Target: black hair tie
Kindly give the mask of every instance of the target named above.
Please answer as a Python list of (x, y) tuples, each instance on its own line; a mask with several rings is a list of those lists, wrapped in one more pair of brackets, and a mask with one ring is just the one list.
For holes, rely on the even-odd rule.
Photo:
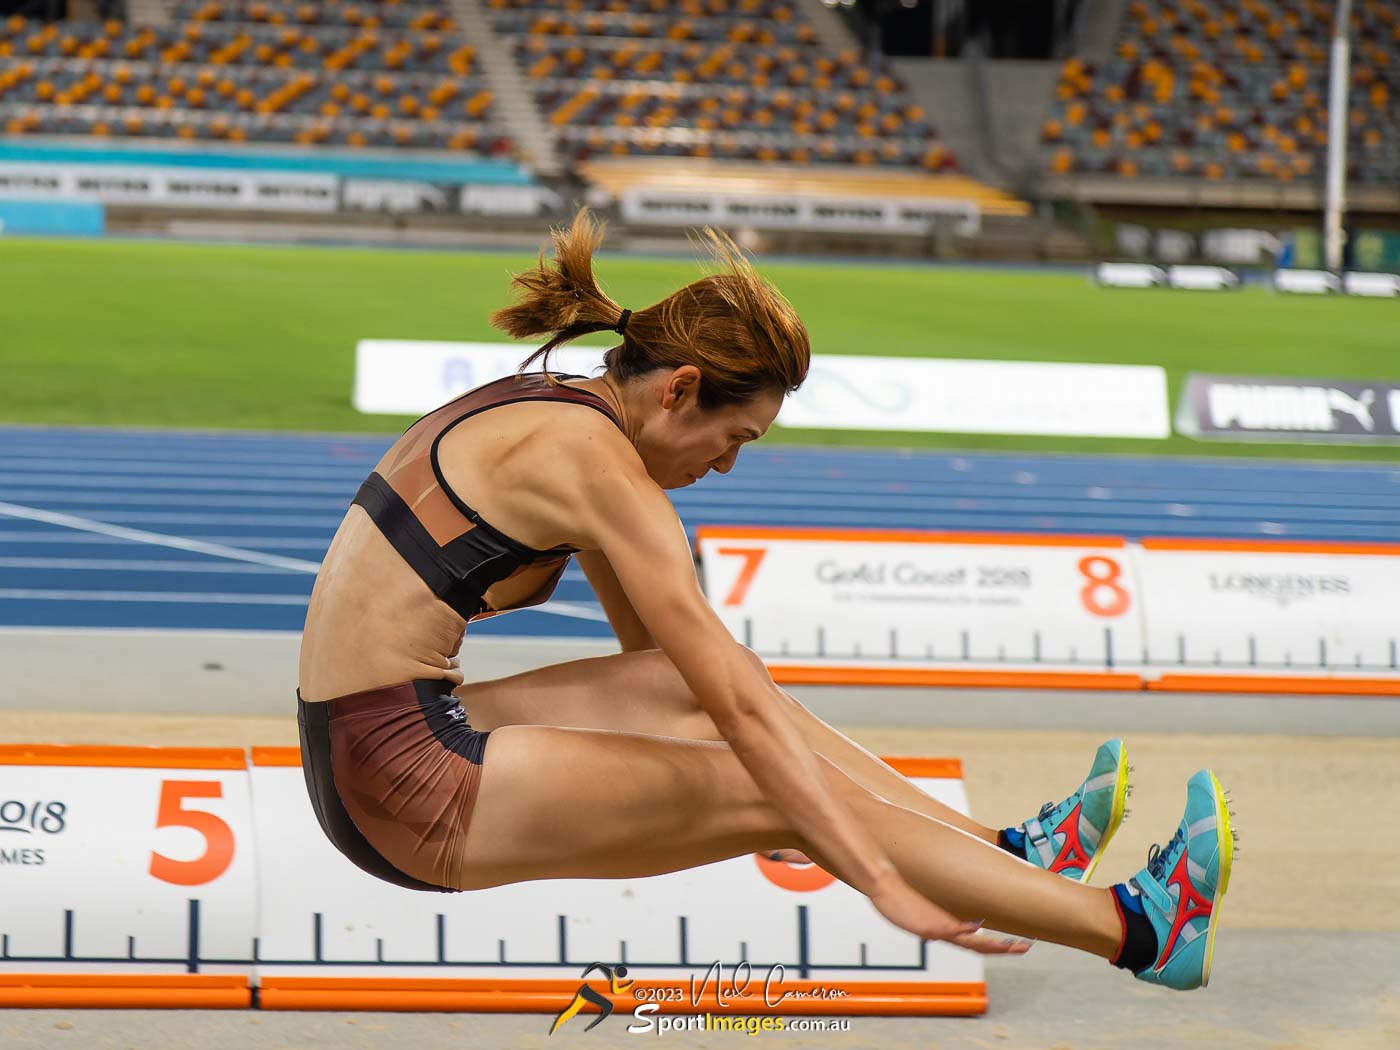
[(632, 313), (631, 309), (623, 309), (619, 319), (614, 329), (619, 335), (624, 334), (629, 319)]

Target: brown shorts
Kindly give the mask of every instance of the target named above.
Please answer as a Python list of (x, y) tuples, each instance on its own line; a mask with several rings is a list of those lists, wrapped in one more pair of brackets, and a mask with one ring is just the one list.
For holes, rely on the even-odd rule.
[(489, 732), (472, 729), (450, 682), (441, 679), (411, 681), (319, 702), (304, 702), (297, 691), (302, 763), (309, 795), (320, 824), (330, 841), (361, 869), (387, 882), (413, 889), (451, 892), (457, 880), (454, 868), (475, 802)]

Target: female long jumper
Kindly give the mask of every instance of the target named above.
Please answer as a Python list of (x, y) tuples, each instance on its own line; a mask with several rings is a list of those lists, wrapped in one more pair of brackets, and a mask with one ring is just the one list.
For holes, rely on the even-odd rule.
[[(922, 938), (941, 939), (981, 953), (1019, 953), (1039, 938), (1093, 952), (1149, 981), (1184, 989), (1205, 984), (1233, 851), (1228, 809), (1218, 780), (1204, 769), (1189, 780), (1186, 811), (1176, 833), (1132, 880), (1104, 889), (1084, 884), (1122, 819), (1128, 768), (1121, 741), (1101, 746), (1083, 783), (1063, 801), (1014, 826), (992, 829), (938, 803), (777, 687), (756, 655), (731, 638), (700, 591), (686, 535), (665, 492), (732, 469), (744, 443), (761, 438), (809, 368), (809, 337), (795, 312), (723, 235), (705, 231), (722, 268), (643, 309), (627, 311), (600, 291), (591, 268), (602, 230), (584, 210), (553, 236), (554, 258), (514, 278), (520, 299), (491, 320), (514, 337), (552, 336), (523, 366), (543, 366), (470, 391), (416, 421), (387, 451), (356, 495), (327, 552), (313, 589), (302, 644), (297, 696), (306, 784), (326, 836), (356, 865), (390, 882), (423, 890), (467, 890), (535, 879), (642, 877), (759, 851), (809, 858), (862, 893), (888, 921)], [(579, 559), (624, 651), (465, 686), (457, 655), (469, 621), (545, 601), (571, 557)], [(548, 352), (567, 340), (602, 330), (621, 334), (597, 379), (549, 373)], [(576, 806), (600, 784), (608, 785), (608, 820), (578, 820)]]

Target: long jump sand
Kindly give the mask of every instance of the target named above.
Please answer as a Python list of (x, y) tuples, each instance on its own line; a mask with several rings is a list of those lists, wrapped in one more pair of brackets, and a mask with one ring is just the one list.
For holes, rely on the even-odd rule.
[[(1019, 822), (1078, 783), (1095, 746), (1113, 732), (1125, 737), (1135, 769), (1131, 812), (1094, 879), (1097, 885), (1124, 878), (1143, 865), (1149, 844), (1167, 839), (1180, 816), (1185, 777), (1201, 766), (1213, 768), (1234, 797), (1243, 844), (1224, 909), (1211, 988), (1184, 996), (1146, 987), (1092, 959), (1042, 943), (1024, 958), (989, 963), (990, 1012), (978, 1020), (853, 1019), (849, 1034), (787, 1033), (766, 1037), (801, 1047), (1042, 1047), (1052, 1050), (1122, 1047), (1313, 1047), (1346, 1050), (1392, 1050), (1400, 1045), (1400, 847), (1395, 814), (1400, 811), (1400, 739), (1256, 734), (1167, 734), (1111, 725), (1102, 732), (839, 725), (843, 731), (879, 755), (959, 756), (974, 816), (999, 824)], [(543, 1015), (364, 1015), (189, 1012), (67, 1011), (0, 1012), (0, 1044), (9, 1047), (109, 1047), (147, 1050), (396, 1047), (542, 1047), (555, 1045)], [(97, 696), (73, 696), (77, 710), (0, 711), (0, 738), (6, 741), (207, 746), (296, 744), (294, 715), (249, 717), (130, 713), (103, 709)], [(617, 1018), (577, 1039), (595, 1047), (634, 1047), (636, 1039)], [(739, 1037), (717, 1033), (672, 1034), (661, 1038), (666, 1046), (717, 1047)]]

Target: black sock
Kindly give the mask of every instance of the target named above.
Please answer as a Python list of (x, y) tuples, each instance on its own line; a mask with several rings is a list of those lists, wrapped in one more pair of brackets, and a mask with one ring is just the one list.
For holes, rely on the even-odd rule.
[(1138, 896), (1130, 891), (1126, 883), (1118, 883), (1111, 888), (1123, 924), (1124, 936), (1118, 955), (1111, 961), (1113, 965), (1137, 973), (1156, 962), (1158, 946), (1155, 930), (1146, 915)]
[(1020, 859), (1025, 859), (1025, 834), (1020, 828), (1009, 828), (998, 831), (997, 843), (999, 847)]

